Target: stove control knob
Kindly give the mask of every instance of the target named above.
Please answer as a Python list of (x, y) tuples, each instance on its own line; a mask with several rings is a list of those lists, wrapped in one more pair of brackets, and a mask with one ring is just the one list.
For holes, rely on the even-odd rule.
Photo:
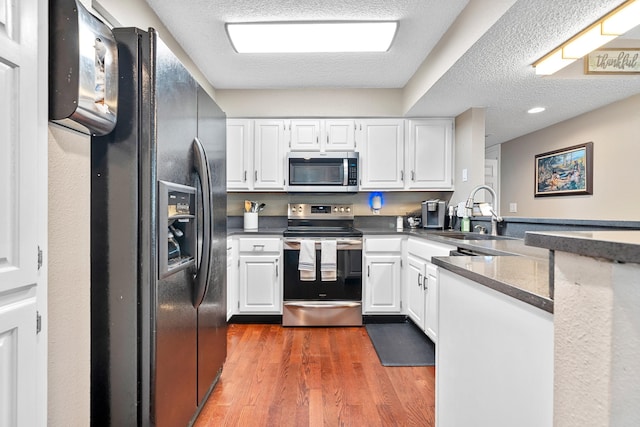
[(346, 212), (351, 212), (351, 208), (349, 207), (347, 207), (346, 210)]
[(338, 207), (334, 206), (333, 209), (334, 212), (337, 212), (338, 211)]
[(340, 212), (344, 212), (345, 208), (344, 207), (340, 207)]

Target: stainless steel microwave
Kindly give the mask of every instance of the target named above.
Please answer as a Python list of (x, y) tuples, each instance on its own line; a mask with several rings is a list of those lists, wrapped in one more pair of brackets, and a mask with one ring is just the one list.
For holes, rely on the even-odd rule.
[(357, 152), (330, 152), (326, 153), (314, 152), (290, 152), (287, 157), (288, 173), (288, 192), (357, 192), (359, 175), (359, 157)]

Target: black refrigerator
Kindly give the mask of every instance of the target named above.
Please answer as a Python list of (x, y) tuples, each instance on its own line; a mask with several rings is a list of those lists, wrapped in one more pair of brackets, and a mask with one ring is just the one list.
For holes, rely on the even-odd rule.
[(113, 30), (118, 50), (118, 107), (116, 128), (108, 135), (91, 137), (91, 423), (98, 426), (184, 426), (192, 421), (219, 378), (226, 356), (226, 119), (222, 111), (151, 29), (120, 28)]

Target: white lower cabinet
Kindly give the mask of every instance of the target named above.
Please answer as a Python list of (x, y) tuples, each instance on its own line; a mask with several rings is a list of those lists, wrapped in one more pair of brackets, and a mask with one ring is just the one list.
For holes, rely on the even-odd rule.
[(438, 268), (430, 262), (432, 256), (447, 256), (455, 247), (418, 238), (410, 237), (407, 244), (407, 271), (405, 275), (405, 286), (407, 303), (406, 312), (410, 319), (429, 336), (432, 341), (437, 342), (438, 328), (438, 309), (439, 273)]
[(408, 316), (412, 319), (414, 323), (424, 330), (425, 308), (425, 297), (424, 293), (425, 275), (427, 261), (412, 254), (408, 254), (407, 259), (407, 270), (405, 276), (405, 287), (407, 295), (406, 311)]
[[(554, 395), (554, 329), (553, 314), (545, 311), (449, 271), (440, 269), (441, 285), (439, 299), (439, 340), (436, 347), (438, 364), (436, 379), (436, 425), (440, 427), (475, 426), (508, 427), (549, 427), (554, 425), (553, 407)], [(570, 362), (581, 365), (583, 357)]]
[(363, 273), (363, 314), (400, 314), (402, 310), (401, 298), (402, 292), (402, 247), (403, 237), (364, 237), (364, 260), (363, 264), (365, 269)]
[(21, 288), (16, 291), (0, 294), (0, 426), (31, 426), (36, 425), (36, 412), (34, 408), (35, 391), (37, 386), (37, 371), (33, 368), (37, 365), (36, 310), (36, 288), (34, 286), (27, 288)]
[(238, 314), (282, 314), (282, 288), (283, 284), (282, 273), (282, 243), (279, 237), (271, 238), (241, 238), (237, 241), (239, 246), (238, 299)]
[(236, 247), (236, 241), (229, 237), (227, 240), (227, 321), (236, 312), (238, 304), (238, 287), (236, 271), (237, 273), (237, 255), (234, 250)]

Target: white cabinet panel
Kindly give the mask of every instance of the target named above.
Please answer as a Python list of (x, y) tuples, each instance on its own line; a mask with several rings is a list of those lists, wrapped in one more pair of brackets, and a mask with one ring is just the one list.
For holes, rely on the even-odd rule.
[(240, 255), (240, 302), (239, 313), (245, 313), (249, 312), (254, 313), (272, 313), (281, 314), (282, 299), (281, 294), (280, 277), (281, 270), (280, 263), (280, 257), (277, 255), (262, 255), (254, 256)]
[(254, 125), (255, 139), (254, 164), (254, 189), (275, 190), (284, 190), (286, 185), (285, 178), (285, 159), (286, 155), (285, 150), (286, 145), (285, 124), (284, 120), (256, 120)]
[(364, 313), (401, 313), (401, 255), (371, 255), (367, 254), (365, 261), (366, 269), (366, 274), (363, 292), (364, 292)]
[(453, 157), (453, 119), (417, 119), (408, 121), (408, 133), (405, 165), (406, 189), (451, 189), (453, 185)]
[(360, 158), (361, 178), (360, 189), (366, 190), (387, 189), (404, 189), (404, 121), (400, 119), (372, 119), (359, 122), (358, 147), (360, 151)]
[(405, 286), (407, 298), (406, 309), (408, 315), (422, 330), (424, 323), (425, 308), (424, 297), (424, 275), (426, 263), (424, 259), (408, 254), (407, 261), (407, 270), (405, 274)]
[(36, 418), (37, 413), (34, 409), (34, 401), (36, 397), (37, 378), (36, 373), (36, 310), (35, 287), (0, 297), (0, 426), (21, 426), (28, 427), (37, 425)]
[(324, 127), (325, 135), (324, 139), (325, 145), (324, 147), (325, 151), (355, 151), (355, 121), (350, 119), (328, 119), (324, 121)]
[(252, 166), (253, 160), (253, 121), (245, 119), (227, 119), (227, 188), (238, 190), (249, 190), (253, 185), (253, 170)]
[(293, 151), (320, 151), (320, 144), (321, 122), (320, 120), (291, 120), (290, 127), (291, 134), (290, 141), (290, 149)]
[(234, 282), (230, 283), (230, 286), (237, 286), (236, 300), (231, 303), (238, 307), (238, 314), (282, 314), (282, 287), (283, 283), (282, 270), (282, 238), (268, 237), (266, 238), (239, 238), (238, 243), (239, 258), (237, 277)]

